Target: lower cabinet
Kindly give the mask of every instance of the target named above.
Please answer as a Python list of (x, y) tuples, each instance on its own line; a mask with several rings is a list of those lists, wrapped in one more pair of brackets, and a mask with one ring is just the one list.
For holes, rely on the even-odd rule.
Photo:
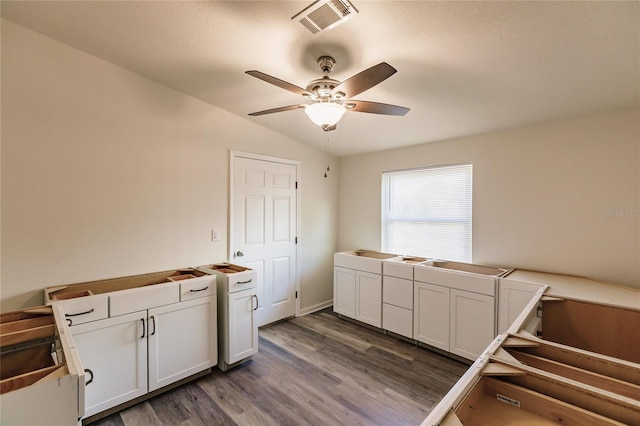
[(71, 328), (74, 343), (86, 371), (85, 404), (85, 417), (88, 417), (143, 395), (147, 393), (147, 348), (146, 329), (147, 311), (141, 311), (121, 316), (78, 325)]
[(217, 329), (210, 326), (216, 323), (216, 297), (210, 296), (148, 310), (149, 319), (148, 344), (148, 374), (149, 392), (153, 391), (190, 376), (217, 364)]
[(221, 349), (226, 352), (221, 354), (221, 360), (224, 360), (226, 364), (232, 364), (242, 360), (258, 352), (258, 336), (255, 321), (254, 309), (257, 304), (255, 293), (255, 289), (227, 294), (229, 315), (222, 315), (221, 327), (227, 328), (227, 332), (224, 338), (228, 340), (221, 342)]
[(479, 294), (421, 282), (414, 282), (414, 338), (419, 341), (470, 360), (475, 360), (484, 350), (495, 337), (495, 297)]
[(371, 325), (377, 327), (382, 327), (382, 275), (340, 267), (334, 267), (334, 310), (335, 312)]
[(537, 284), (525, 283), (509, 279), (500, 279), (499, 284), (499, 301), (498, 324), (498, 333), (503, 333), (511, 326), (516, 319), (542, 286)]
[(146, 394), (211, 367), (217, 363), (216, 297), (210, 296), (127, 314), (71, 327), (74, 343), (84, 366), (88, 370), (85, 397), (85, 418)]

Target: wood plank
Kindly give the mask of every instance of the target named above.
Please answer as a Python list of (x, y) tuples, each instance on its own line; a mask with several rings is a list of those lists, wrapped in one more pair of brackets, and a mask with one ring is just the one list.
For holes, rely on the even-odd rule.
[(7, 333), (0, 336), (0, 346), (5, 346), (17, 344), (55, 335), (55, 325), (52, 324), (46, 325), (18, 331)]
[(489, 363), (481, 370), (481, 375), (486, 376), (503, 376), (522, 375), (526, 373), (523, 371), (500, 363)]
[(583, 369), (542, 357), (513, 350), (513, 356), (519, 361), (529, 366), (533, 367), (565, 377), (625, 396), (631, 398), (640, 399), (640, 386)]
[(570, 300), (562, 302), (543, 302), (542, 331), (544, 339), (630, 361), (636, 363), (640, 363), (640, 309), (634, 309), (608, 306), (595, 303)]
[(510, 335), (507, 337), (501, 347), (539, 347), (540, 343), (532, 340), (512, 335)]
[(58, 369), (58, 366), (52, 366), (50, 367), (44, 368), (5, 379), (0, 382), (0, 394), (19, 389), (33, 384)]
[(30, 328), (41, 327), (39, 326), (54, 324), (54, 319), (53, 315), (48, 315), (46, 316), (38, 316), (30, 318), (22, 319), (10, 322), (0, 324), (0, 340), (2, 340), (4, 335), (18, 331), (26, 330)]

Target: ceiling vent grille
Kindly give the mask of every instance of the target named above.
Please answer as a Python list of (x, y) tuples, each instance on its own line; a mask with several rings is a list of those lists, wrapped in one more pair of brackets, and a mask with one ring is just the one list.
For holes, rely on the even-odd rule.
[(318, 0), (291, 18), (297, 20), (308, 30), (314, 35), (324, 31), (327, 31), (355, 16), (358, 12), (354, 5), (347, 0)]

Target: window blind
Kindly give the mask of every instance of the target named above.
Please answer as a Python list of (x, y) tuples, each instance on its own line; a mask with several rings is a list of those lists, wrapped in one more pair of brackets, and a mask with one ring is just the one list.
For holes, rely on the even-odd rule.
[(410, 170), (384, 172), (382, 182), (382, 248), (384, 252), (468, 262), (472, 261), (472, 164), (458, 164)]

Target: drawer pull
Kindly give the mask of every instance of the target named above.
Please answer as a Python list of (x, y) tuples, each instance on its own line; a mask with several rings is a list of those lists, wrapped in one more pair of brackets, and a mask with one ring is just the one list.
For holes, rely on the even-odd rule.
[(89, 314), (94, 312), (95, 310), (96, 309), (92, 308), (90, 310), (83, 312), (72, 314), (65, 314), (65, 317), (72, 317), (84, 315)]
[(94, 373), (89, 369), (84, 369), (84, 372), (90, 374), (90, 378), (89, 380), (85, 382), (85, 386), (86, 386), (92, 383), (94, 379)]
[(142, 334), (141, 339), (145, 338), (146, 333), (145, 320), (144, 318), (141, 319), (142, 325)]
[(150, 318), (151, 318), (153, 325), (153, 332), (151, 332), (150, 336), (151, 336), (155, 335), (156, 331), (156, 325), (155, 316), (151, 316)]
[(252, 282), (252, 279), (248, 279), (250, 280), (237, 282), (234, 285), (234, 286), (239, 285), (247, 284)]
[(68, 321), (68, 326), (72, 326), (73, 324), (72, 319), (68, 318), (66, 318), (67, 323)]
[(189, 292), (194, 293), (203, 291), (208, 290), (209, 286), (207, 286), (201, 289), (193, 289), (189, 290)]

